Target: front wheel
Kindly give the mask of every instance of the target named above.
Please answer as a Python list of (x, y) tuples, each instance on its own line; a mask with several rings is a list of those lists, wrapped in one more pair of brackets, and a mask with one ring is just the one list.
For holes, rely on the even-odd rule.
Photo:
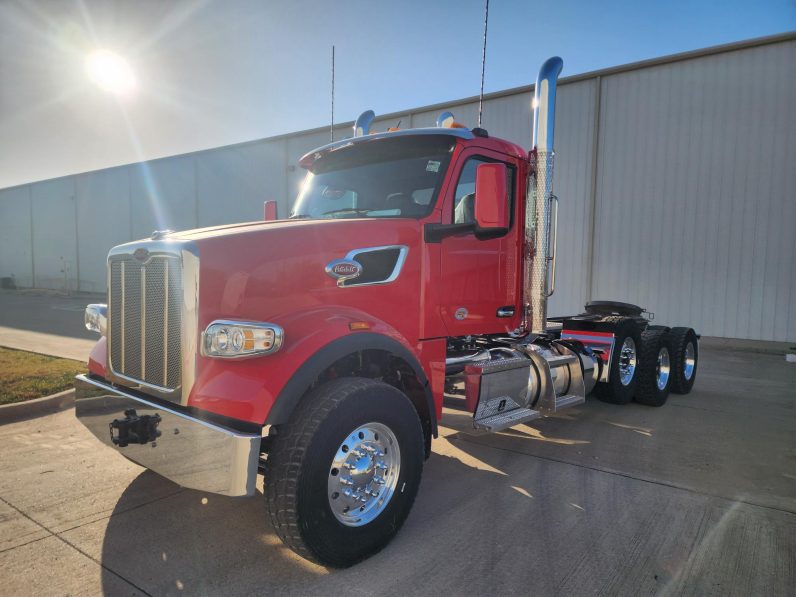
[(265, 495), (270, 518), (278, 535), (286, 545), (304, 557), (320, 564), (336, 567), (349, 566), (379, 551), (393, 538), (408, 515), (418, 490), (424, 457), (423, 431), (417, 413), (408, 398), (397, 389), (384, 383), (362, 378), (341, 378), (319, 386), (304, 398), (293, 414), (289, 423), (279, 428), (266, 462), (265, 473)]

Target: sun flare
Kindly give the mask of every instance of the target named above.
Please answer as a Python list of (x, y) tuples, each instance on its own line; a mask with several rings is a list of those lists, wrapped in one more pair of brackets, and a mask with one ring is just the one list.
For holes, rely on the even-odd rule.
[(136, 79), (132, 69), (127, 61), (117, 53), (107, 50), (97, 50), (92, 52), (86, 57), (85, 64), (86, 71), (90, 79), (103, 90), (118, 95), (125, 95), (135, 90), (136, 86)]

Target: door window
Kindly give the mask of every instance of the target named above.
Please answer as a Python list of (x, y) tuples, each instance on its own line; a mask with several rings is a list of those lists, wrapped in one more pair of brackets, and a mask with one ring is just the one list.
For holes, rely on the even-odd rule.
[[(482, 164), (495, 162), (495, 160), (479, 157), (468, 158), (461, 170), (455, 192), (453, 222), (455, 224), (475, 223), (475, 180), (477, 167)], [(514, 169), (511, 165), (507, 167), (507, 187), (509, 191), (509, 211), (513, 222), (514, 188)]]

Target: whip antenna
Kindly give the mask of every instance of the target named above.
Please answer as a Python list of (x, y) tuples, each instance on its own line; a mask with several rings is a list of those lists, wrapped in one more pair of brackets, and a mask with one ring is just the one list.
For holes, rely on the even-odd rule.
[(486, 0), (485, 5), (484, 35), (483, 44), (481, 79), (478, 114), (478, 127), (481, 128), (482, 118), (483, 99), (484, 89), (485, 65), (486, 56), (488, 23), (489, 0)]
[(333, 44), (332, 48), (331, 67), (331, 113), (330, 136), (330, 141), (334, 142), (334, 99), (335, 77), (335, 47)]

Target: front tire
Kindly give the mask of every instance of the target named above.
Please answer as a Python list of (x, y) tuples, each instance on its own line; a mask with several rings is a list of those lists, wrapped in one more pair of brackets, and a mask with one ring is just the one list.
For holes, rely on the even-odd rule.
[(294, 412), (289, 423), (279, 428), (266, 462), (265, 473), (265, 496), (271, 521), (280, 539), (298, 554), (319, 564), (335, 567), (347, 567), (380, 551), (399, 530), (409, 513), (419, 487), (424, 457), (423, 431), (419, 418), (409, 399), (397, 389), (387, 384), (364, 378), (342, 378), (323, 384), (306, 395)]

